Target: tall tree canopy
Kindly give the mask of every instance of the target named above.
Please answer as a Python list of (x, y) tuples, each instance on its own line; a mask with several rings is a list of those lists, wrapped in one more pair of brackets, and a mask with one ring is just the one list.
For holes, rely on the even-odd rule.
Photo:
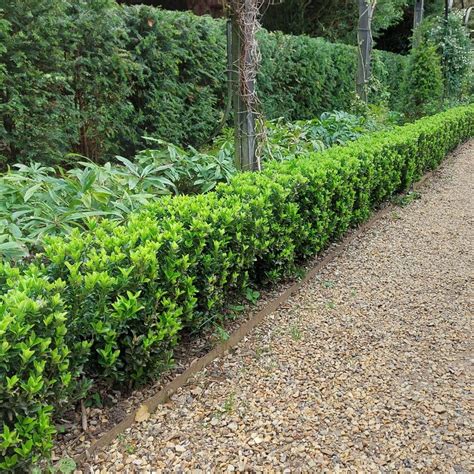
[[(296, 35), (301, 34), (312, 36), (322, 36), (334, 41), (355, 44), (357, 35), (358, 13), (358, 0), (268, 0), (268, 4), (264, 11), (262, 22), (264, 27), (270, 30), (277, 30)], [(389, 36), (386, 41), (388, 49), (398, 52), (405, 52), (409, 50), (413, 19), (413, 0), (377, 0), (377, 5), (372, 27), (373, 36), (376, 39), (387, 32)], [(223, 6), (226, 0), (118, 0), (119, 2), (131, 4), (144, 3), (172, 10), (191, 10), (198, 15), (209, 14), (216, 18), (226, 15)], [(444, 7), (444, 0), (425, 0), (425, 16), (441, 13)], [(462, 0), (455, 0), (454, 5), (459, 9), (462, 5)], [(465, 0), (465, 5), (474, 0)]]
[[(330, 39), (350, 43), (355, 43), (358, 18), (358, 0), (286, 0), (281, 4), (270, 6), (263, 18), (263, 24), (267, 29), (278, 30), (294, 34), (307, 34), (313, 36), (323, 36)], [(397, 23), (402, 19), (406, 7), (412, 3), (410, 0), (378, 0), (375, 14), (373, 20), (373, 33), (375, 38), (383, 30)]]

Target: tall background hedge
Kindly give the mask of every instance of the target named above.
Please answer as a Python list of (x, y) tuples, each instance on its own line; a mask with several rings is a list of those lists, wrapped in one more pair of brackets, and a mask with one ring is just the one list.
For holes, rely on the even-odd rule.
[[(206, 142), (222, 116), (225, 104), (226, 51), (224, 22), (180, 12), (169, 12), (146, 6), (123, 7), (116, 4), (115, 0), (26, 0), (20, 2), (3, 2), (0, 23), (0, 96), (0, 166), (31, 159), (45, 163), (59, 163), (71, 150), (97, 161), (109, 159), (116, 153), (131, 155), (144, 144), (143, 135), (158, 137), (180, 144), (200, 145)], [(260, 35), (262, 62), (259, 84), (262, 107), (267, 118), (284, 117), (288, 119), (311, 118), (325, 110), (348, 109), (353, 98), (356, 63), (355, 47), (302, 36), (292, 36), (262, 31)], [(392, 102), (398, 97), (406, 61), (404, 57), (379, 51), (375, 53), (373, 101), (389, 97)]]

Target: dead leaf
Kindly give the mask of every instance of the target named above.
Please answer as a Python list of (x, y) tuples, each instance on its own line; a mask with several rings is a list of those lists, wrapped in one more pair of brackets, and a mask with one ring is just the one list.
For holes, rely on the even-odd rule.
[(150, 413), (147, 406), (145, 405), (141, 405), (138, 409), (135, 415), (135, 421), (138, 422), (142, 422), (148, 420), (150, 417)]

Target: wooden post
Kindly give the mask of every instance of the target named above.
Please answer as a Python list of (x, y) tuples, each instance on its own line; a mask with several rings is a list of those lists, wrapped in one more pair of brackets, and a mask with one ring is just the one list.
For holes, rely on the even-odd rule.
[(424, 8), (424, 0), (415, 0), (414, 17), (414, 22), (413, 26), (415, 30), (421, 23), (423, 18)]
[[(444, 86), (445, 84), (444, 91), (444, 98), (449, 97), (451, 92), (450, 89), (450, 80), (449, 75), (448, 60), (445, 47), (444, 45), (443, 51), (442, 64), (443, 68)], [(452, 8), (453, 4), (453, 0), (445, 0), (444, 22), (444, 26), (445, 40), (446, 40), (448, 36), (449, 26), (449, 13)]]
[[(255, 90), (253, 74), (245, 74), (245, 72), (253, 69), (254, 65), (250, 45), (246, 43), (249, 39), (249, 31), (244, 30), (249, 26), (251, 0), (233, 0), (232, 5), (232, 45), (231, 49), (232, 59), (232, 72), (233, 94), (235, 153), (235, 162), (237, 169), (246, 171), (258, 169), (258, 164), (256, 157), (255, 113), (252, 109), (252, 96)], [(238, 14), (243, 15), (244, 22), (239, 21)]]
[(232, 41), (230, 51), (231, 51), (232, 73), (232, 85), (234, 125), (235, 163), (237, 169), (241, 169), (242, 157), (242, 142), (241, 125), (240, 121), (242, 105), (241, 102), (240, 87), (240, 76), (239, 72), (240, 64), (241, 41), (238, 23), (236, 19), (235, 15), (232, 11), (231, 29), (232, 33), (231, 35)]
[(358, 65), (356, 85), (356, 90), (359, 97), (366, 103), (368, 99), (368, 91), (367, 91), (371, 73), (371, 63), (372, 41), (371, 27), (373, 12), (375, 8), (375, 0), (359, 0), (359, 15), (358, 38)]
[(463, 18), (463, 23), (466, 28), (470, 27), (469, 26), (469, 22), (470, 16), (472, 12), (474, 9), (474, 7), (469, 7), (466, 11)]
[[(242, 119), (243, 125), (243, 146), (242, 161), (243, 169), (257, 170), (256, 149), (256, 140), (255, 111), (253, 108), (256, 104), (254, 103), (255, 85), (255, 77), (251, 74), (241, 79), (244, 86), (244, 94), (248, 94), (248, 100), (244, 100), (245, 106), (243, 110), (243, 115)], [(243, 61), (244, 63), (244, 70), (254, 70), (255, 66), (250, 45), (246, 43)], [(251, 3), (256, 0), (244, 0), (245, 6), (245, 25), (251, 25), (252, 20), (251, 11), (252, 6)], [(251, 42), (257, 41), (253, 35)], [(245, 32), (245, 36), (249, 37), (249, 32)]]

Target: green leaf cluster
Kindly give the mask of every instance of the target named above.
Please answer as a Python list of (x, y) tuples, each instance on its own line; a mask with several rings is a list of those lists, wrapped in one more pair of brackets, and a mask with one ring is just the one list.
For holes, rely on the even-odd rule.
[(445, 96), (450, 99), (459, 101), (468, 96), (474, 92), (474, 79), (473, 66), (474, 62), (473, 47), (468, 28), (463, 25), (463, 11), (451, 11), (448, 16), (447, 21), (444, 16), (437, 16), (432, 18), (421, 26), (418, 34), (421, 40), (433, 46), (441, 57), (443, 71), (444, 87)]
[(15, 471), (26, 472), (31, 463), (39, 460), (41, 455), (48, 455), (52, 447), (52, 437), (55, 432), (52, 416), (53, 412), (58, 413), (83, 394), (88, 389), (88, 383), (82, 380), (82, 365), (87, 358), (90, 344), (86, 341), (77, 342), (68, 333), (68, 312), (61, 294), (65, 288), (65, 283), (59, 280), (50, 283), (38, 267), (32, 266), (20, 274), (19, 269), (0, 263), (0, 288), (3, 292), (0, 301), (0, 470), (4, 472)]
[(471, 102), (474, 91), (473, 52), (468, 30), (463, 24), (462, 14), (458, 12), (450, 12), (447, 19), (442, 15), (432, 17), (423, 22), (414, 34), (414, 44), (409, 57), (409, 63), (405, 73), (402, 101), (399, 108), (405, 112), (408, 118), (417, 118), (427, 114), (435, 113), (441, 109), (451, 106)]

